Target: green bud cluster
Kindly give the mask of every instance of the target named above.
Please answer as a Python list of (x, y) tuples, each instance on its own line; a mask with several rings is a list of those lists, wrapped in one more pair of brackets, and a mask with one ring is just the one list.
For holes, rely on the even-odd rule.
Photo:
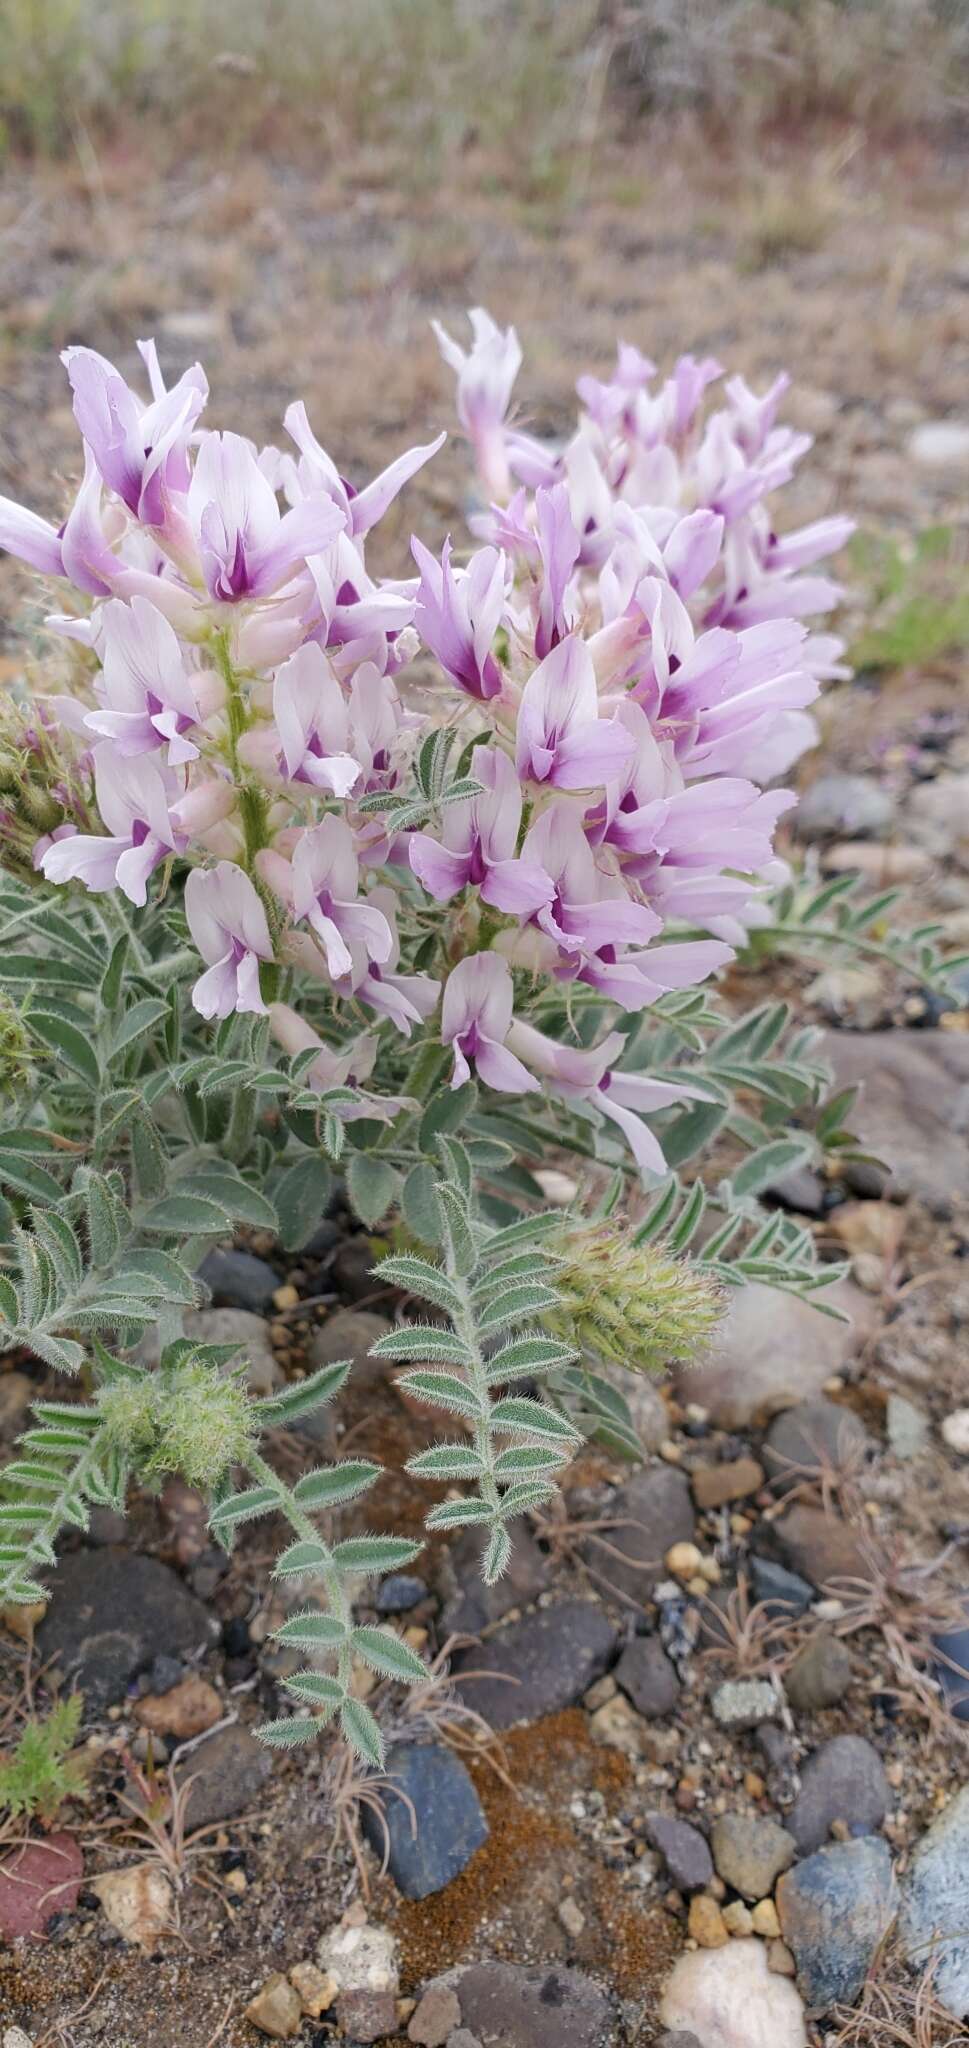
[(564, 1230), (554, 1247), (564, 1263), (555, 1270), (553, 1283), (563, 1305), (554, 1314), (578, 1349), (636, 1372), (658, 1373), (674, 1362), (688, 1362), (701, 1356), (726, 1308), (723, 1288), (703, 1269), (659, 1244), (636, 1245), (632, 1232), (611, 1224), (573, 1225)]
[(0, 1098), (17, 1090), (29, 1079), (32, 1057), (31, 1043), (22, 1012), (7, 993), (0, 991)]
[(211, 1494), (234, 1464), (245, 1461), (256, 1435), (252, 1406), (240, 1373), (223, 1373), (192, 1353), (171, 1367), (116, 1380), (102, 1390), (99, 1404), (109, 1442), (143, 1478), (156, 1481), (175, 1473), (203, 1494)]

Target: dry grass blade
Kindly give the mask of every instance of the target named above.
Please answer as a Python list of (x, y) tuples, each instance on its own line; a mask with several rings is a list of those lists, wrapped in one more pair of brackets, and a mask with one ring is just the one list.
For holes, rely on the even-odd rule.
[(866, 1980), (860, 2001), (854, 2008), (836, 2007), (830, 2016), (839, 2031), (826, 2037), (832, 2048), (957, 2048), (966, 2041), (966, 2032), (936, 1996), (933, 1985), (934, 1965), (930, 1965), (917, 1979), (909, 1972), (895, 1939), (890, 1935), (877, 1953)]
[(741, 1571), (736, 1587), (732, 1589), (722, 1607), (705, 1595), (699, 1601), (707, 1634), (721, 1637), (703, 1648), (699, 1659), (729, 1665), (740, 1677), (767, 1674), (788, 1662), (794, 1646), (795, 1622), (772, 1613), (769, 1601), (751, 1602), (748, 1577)]

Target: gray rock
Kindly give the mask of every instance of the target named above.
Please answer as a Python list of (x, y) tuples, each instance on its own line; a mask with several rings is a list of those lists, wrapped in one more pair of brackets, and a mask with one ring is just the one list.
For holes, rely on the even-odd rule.
[(268, 1394), (283, 1383), (283, 1374), (273, 1351), (268, 1324), (263, 1316), (241, 1308), (216, 1307), (207, 1309), (187, 1311), (183, 1318), (184, 1335), (204, 1344), (238, 1346), (239, 1357), (229, 1365), (244, 1364), (249, 1390), (258, 1396)]
[(754, 1739), (766, 1766), (767, 1787), (769, 1795), (776, 1805), (787, 1808), (792, 1804), (800, 1789), (800, 1778), (796, 1765), (791, 1740), (785, 1730), (775, 1724), (763, 1723), (756, 1729)]
[(655, 1464), (642, 1469), (616, 1495), (605, 1516), (611, 1526), (602, 1532), (609, 1549), (591, 1539), (584, 1548), (587, 1560), (608, 1586), (638, 1602), (648, 1602), (656, 1586), (667, 1575), (664, 1558), (674, 1543), (693, 1540), (695, 1520), (687, 1475), (665, 1464)]
[(969, 1036), (951, 1031), (899, 1029), (877, 1033), (834, 1032), (826, 1034), (819, 1049), (831, 1063), (838, 1088), (864, 1084), (852, 1112), (852, 1128), (866, 1150), (887, 1163), (887, 1173), (880, 1177), (890, 1193), (899, 1197), (917, 1195), (938, 1210), (969, 1194)]
[(618, 1371), (611, 1373), (607, 1371), (606, 1377), (612, 1379), (626, 1400), (640, 1444), (645, 1454), (652, 1455), (669, 1435), (670, 1425), (667, 1408), (655, 1383), (643, 1372)]
[(702, 2048), (696, 2034), (679, 2031), (673, 2032), (664, 2032), (659, 2038), (656, 2044), (656, 2048)]
[(417, 2044), (419, 2048), (443, 2048), (448, 2039), (459, 2027), (461, 2015), (459, 2002), (453, 1988), (442, 1982), (432, 1982), (421, 1998), (408, 2026), (408, 2039)]
[(213, 1732), (175, 1767), (175, 1776), (181, 1786), (193, 1780), (186, 1802), (187, 1828), (191, 1831), (231, 1818), (257, 1805), (263, 1788), (272, 1771), (273, 1759), (271, 1751), (238, 1723)]
[(733, 1431), (744, 1431), (805, 1400), (819, 1396), (827, 1379), (841, 1371), (874, 1322), (873, 1301), (848, 1281), (836, 1286), (828, 1298), (853, 1319), (847, 1324), (819, 1314), (807, 1301), (755, 1282), (733, 1291), (728, 1311), (716, 1334), (709, 1356), (701, 1364), (676, 1367), (674, 1381), (676, 1396), (683, 1404), (697, 1403), (707, 1410), (714, 1425)]
[[(370, 1393), (391, 1384), (392, 1366), (369, 1356), (371, 1346), (393, 1328), (389, 1319), (372, 1311), (357, 1309), (339, 1309), (313, 1334), (309, 1343), (309, 1357), (312, 1370), (348, 1359), (351, 1363), (350, 1387), (355, 1402), (365, 1401)], [(329, 1403), (312, 1410), (292, 1425), (295, 1431), (317, 1445), (329, 1457), (338, 1450), (333, 1403)]]
[(375, 1604), (378, 1614), (387, 1615), (409, 1612), (427, 1596), (428, 1588), (425, 1581), (416, 1575), (404, 1573), (393, 1573), (384, 1578), (377, 1589)]
[(624, 1651), (615, 1670), (615, 1678), (640, 1713), (647, 1718), (658, 1718), (671, 1712), (676, 1705), (680, 1691), (680, 1683), (676, 1672), (659, 1638), (655, 1636), (638, 1636), (633, 1638)]
[(909, 1461), (921, 1455), (931, 1443), (931, 1430), (928, 1418), (921, 1409), (897, 1393), (889, 1393), (886, 1412), (886, 1429), (889, 1446), (894, 1455), (901, 1461)]
[(279, 1274), (267, 1262), (244, 1250), (215, 1248), (206, 1254), (198, 1269), (198, 1277), (210, 1290), (214, 1305), (263, 1313), (271, 1308), (273, 1295), (280, 1284)]
[(373, 1269), (379, 1255), (368, 1237), (358, 1233), (345, 1238), (336, 1251), (330, 1269), (334, 1285), (343, 1298), (351, 1302), (366, 1302), (381, 1292), (381, 1283), (374, 1278)]
[(820, 1629), (802, 1646), (785, 1675), (784, 1688), (790, 1705), (797, 1712), (813, 1712), (822, 1710), (840, 1701), (851, 1683), (852, 1671), (850, 1654), (845, 1643), (826, 1630)]
[(869, 776), (834, 771), (820, 774), (801, 798), (793, 820), (798, 838), (808, 842), (831, 837), (851, 839), (877, 837), (888, 831), (894, 820), (895, 802), (891, 794)]
[(805, 1478), (831, 1468), (838, 1472), (861, 1458), (871, 1446), (871, 1440), (863, 1424), (849, 1408), (823, 1398), (800, 1403), (774, 1419), (769, 1429), (763, 1450), (763, 1464), (775, 1492), (783, 1492), (802, 1484)]
[(964, 475), (969, 461), (969, 424), (955, 420), (946, 419), (937, 421), (927, 421), (917, 426), (909, 437), (908, 451), (913, 461), (924, 468), (939, 469), (953, 468)]
[(796, 1213), (816, 1217), (822, 1216), (825, 1211), (828, 1190), (822, 1177), (811, 1168), (805, 1166), (796, 1168), (773, 1183), (767, 1191), (768, 1196), (781, 1206)]
[(41, 1665), (55, 1660), (64, 1679), (83, 1693), (88, 1715), (93, 1717), (123, 1698), (134, 1678), (158, 1656), (189, 1657), (209, 1647), (218, 1631), (203, 1607), (185, 1588), (175, 1573), (162, 1562), (118, 1548), (76, 1552), (63, 1558), (53, 1579), (52, 1597), (37, 1631), (37, 1648)]
[[(935, 860), (949, 859), (964, 869), (969, 865), (969, 774), (944, 771), (934, 778), (915, 784), (906, 795), (905, 821), (910, 836), (916, 847)], [(964, 893), (955, 903), (964, 901)]]
[(658, 1811), (645, 1814), (643, 1825), (647, 1840), (663, 1857), (674, 1884), (684, 1892), (697, 1891), (708, 1885), (715, 1873), (709, 1846), (699, 1830), (677, 1817)]
[(808, 2006), (823, 2010), (836, 2003), (852, 2004), (859, 1995), (872, 1960), (891, 1923), (894, 1911), (894, 1888), (891, 1858), (887, 1844), (882, 1839), (867, 1839), (825, 1846), (780, 1878), (775, 1896), (783, 1937), (796, 1959), (798, 1984)]
[(464, 2027), (470, 2030), (484, 2048), (608, 2048), (617, 2039), (612, 2007), (604, 1992), (579, 1970), (546, 1964), (533, 1968), (491, 1960), (469, 1966), (455, 1982)]
[(940, 1685), (953, 1717), (962, 1722), (969, 1721), (969, 1626), (958, 1626), (933, 1636), (933, 1646), (937, 1654), (933, 1666), (933, 1675)]
[(388, 1785), (381, 1795), (383, 1819), (367, 1804), (361, 1810), (362, 1831), (380, 1857), (386, 1852), (390, 1872), (401, 1892), (408, 1898), (420, 1899), (440, 1890), (459, 1874), (488, 1836), (488, 1826), (472, 1780), (456, 1753), (442, 1744), (397, 1744), (389, 1750), (385, 1767)]
[(442, 1555), (438, 1576), (438, 1590), (445, 1599), (440, 1621), (441, 1635), (464, 1634), (476, 1635), (503, 1618), (513, 1608), (529, 1607), (548, 1586), (550, 1571), (549, 1560), (526, 1525), (518, 1525), (508, 1571), (490, 1588), (481, 1579), (481, 1535), (472, 1527), (460, 1532)]
[(457, 1652), (451, 1667), (460, 1697), (495, 1728), (508, 1728), (519, 1722), (529, 1722), (572, 1705), (607, 1668), (616, 1650), (616, 1633), (601, 1606), (588, 1600), (565, 1600), (502, 1627), (481, 1644)]
[(890, 1805), (890, 1791), (880, 1755), (865, 1739), (855, 1735), (841, 1735), (819, 1746), (801, 1770), (801, 1789), (786, 1821), (802, 1855), (807, 1855), (825, 1844), (833, 1821), (843, 1821), (852, 1836), (866, 1836), (878, 1832)]
[(458, 2027), (448, 2037), (446, 2048), (483, 2048), (477, 2036), (468, 2029), (463, 2027)]
[(718, 1685), (711, 1697), (711, 1708), (718, 1725), (725, 1729), (738, 1730), (751, 1729), (766, 1721), (776, 1720), (779, 1716), (781, 1703), (778, 1693), (770, 1680), (761, 1678), (742, 1678), (724, 1681)]
[(903, 1948), (910, 1965), (921, 1973), (931, 1963), (933, 1989), (949, 2010), (961, 2020), (969, 2016), (969, 1784), (962, 1787), (933, 1822), (917, 1846), (902, 1884), (899, 1932)]
[(748, 1899), (759, 1900), (771, 1894), (778, 1875), (790, 1867), (796, 1856), (796, 1844), (787, 1830), (771, 1819), (727, 1814), (718, 1817), (714, 1822), (711, 1840), (713, 1859), (718, 1874), (728, 1885)]
[(815, 1589), (809, 1582), (770, 1559), (753, 1553), (749, 1561), (750, 1578), (756, 1602), (765, 1604), (772, 1618), (796, 1618), (803, 1613), (815, 1598)]

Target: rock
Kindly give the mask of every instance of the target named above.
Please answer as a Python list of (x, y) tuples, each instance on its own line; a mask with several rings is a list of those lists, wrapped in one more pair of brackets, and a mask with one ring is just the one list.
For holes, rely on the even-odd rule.
[(796, 1845), (788, 1831), (770, 1818), (750, 1818), (735, 1814), (719, 1815), (714, 1822), (711, 1840), (713, 1859), (718, 1875), (732, 1888), (750, 1900), (759, 1900), (772, 1891), (778, 1875), (791, 1866), (796, 1854)]
[(55, 1660), (64, 1679), (83, 1692), (89, 1716), (95, 1716), (124, 1696), (131, 1681), (158, 1654), (185, 1657), (209, 1646), (217, 1630), (201, 1604), (185, 1588), (175, 1573), (158, 1560), (120, 1549), (76, 1552), (63, 1557), (54, 1576), (51, 1601), (37, 1632), (37, 1653), (43, 1665)]
[(932, 861), (948, 860), (965, 869), (969, 854), (969, 825), (967, 821), (967, 801), (969, 797), (969, 774), (944, 771), (936, 777), (916, 784), (908, 793), (906, 800), (906, 822), (911, 836)]
[(24, 1425), (25, 1414), (29, 1405), (40, 1393), (39, 1386), (26, 1375), (12, 1370), (0, 1374), (0, 1439), (9, 1440), (17, 1436)]
[(789, 1703), (796, 1712), (815, 1712), (831, 1706), (841, 1700), (851, 1683), (852, 1673), (851, 1657), (846, 1644), (826, 1630), (820, 1629), (801, 1648), (784, 1677), (784, 1687)]
[(0, 1862), (0, 1936), (9, 1941), (24, 1937), (41, 1938), (54, 1915), (74, 1911), (83, 1876), (83, 1855), (75, 1838), (63, 1831), (35, 1840), (29, 1840), (5, 1854)]
[(774, 1493), (782, 1493), (829, 1469), (839, 1472), (858, 1462), (871, 1447), (871, 1440), (863, 1422), (848, 1408), (843, 1408), (835, 1401), (799, 1401), (796, 1408), (789, 1408), (771, 1423), (764, 1446), (764, 1462)]
[(612, 2008), (605, 1994), (579, 1970), (555, 1965), (526, 1966), (489, 1960), (464, 1968), (455, 1985), (464, 2025), (485, 2048), (609, 2048), (615, 2038)]
[(616, 1694), (592, 1712), (589, 1723), (589, 1734), (594, 1743), (617, 1749), (632, 1759), (641, 1758), (650, 1752), (650, 1727), (646, 1719), (636, 1711), (623, 1694)]
[(836, 2003), (852, 2004), (859, 1995), (870, 1964), (891, 1923), (895, 1905), (891, 1856), (887, 1845), (882, 1839), (867, 1839), (826, 1845), (781, 1877), (777, 1889), (777, 1907), (784, 1942), (794, 1955), (799, 1987), (809, 2007), (825, 2009)]
[(969, 2015), (969, 1784), (963, 1786), (936, 1818), (916, 1847), (902, 1883), (899, 1922), (899, 1938), (909, 1964), (921, 1973), (930, 1965), (932, 1988), (951, 2013), (963, 2020)]
[(198, 1277), (210, 1289), (214, 1306), (265, 1314), (271, 1309), (274, 1292), (279, 1285), (279, 1275), (268, 1263), (244, 1250), (215, 1248), (206, 1254), (198, 1269)]
[(772, 1898), (764, 1898), (756, 1903), (751, 1916), (754, 1931), (762, 1938), (769, 1940), (778, 1940), (781, 1932), (777, 1909)]
[(936, 1209), (969, 1194), (969, 1035), (950, 1031), (898, 1029), (876, 1033), (834, 1032), (825, 1034), (819, 1049), (832, 1066), (838, 1088), (864, 1084), (852, 1112), (852, 1127), (864, 1149), (886, 1163), (887, 1172), (879, 1177), (894, 1197), (919, 1196)]
[(749, 1560), (750, 1579), (756, 1603), (764, 1603), (772, 1618), (796, 1618), (804, 1612), (814, 1599), (816, 1591), (810, 1583), (771, 1560), (754, 1553)]
[(703, 1948), (713, 1949), (723, 1946), (730, 1938), (718, 1902), (708, 1894), (698, 1893), (691, 1898), (688, 1917), (688, 1934)]
[(946, 1445), (960, 1456), (969, 1456), (969, 1408), (962, 1408), (951, 1412), (941, 1423), (941, 1434)]
[(760, 1678), (743, 1678), (724, 1681), (716, 1688), (711, 1698), (711, 1708), (718, 1725), (726, 1729), (741, 1730), (753, 1728), (762, 1722), (777, 1719), (780, 1711), (780, 1698), (771, 1680)]
[(747, 1906), (738, 1898), (723, 1907), (722, 1912), (723, 1922), (731, 1936), (737, 1938), (748, 1937), (753, 1931), (753, 1918)]
[(134, 1710), (135, 1718), (152, 1733), (174, 1737), (178, 1742), (191, 1739), (207, 1731), (223, 1716), (223, 1701), (213, 1686), (194, 1673), (159, 1695), (145, 1695), (137, 1703)]
[(940, 421), (928, 421), (918, 426), (909, 437), (908, 452), (912, 460), (921, 467), (936, 469), (954, 469), (962, 472), (969, 461), (969, 426), (956, 420), (945, 419)]
[(257, 1994), (245, 2008), (244, 2017), (261, 2032), (271, 2038), (282, 2040), (289, 2039), (299, 2033), (302, 2019), (302, 2003), (298, 1992), (291, 1982), (280, 1972), (275, 1972), (265, 1982)]
[(321, 1970), (335, 1979), (338, 1989), (335, 2005), (336, 2017), (342, 2031), (358, 2042), (368, 2043), (397, 2031), (396, 2000), (399, 1988), (396, 1938), (387, 1930), (378, 1926), (340, 1924), (329, 1931), (319, 1943), (317, 1961)]
[(410, 1611), (427, 1596), (428, 1588), (425, 1581), (418, 1576), (404, 1573), (393, 1573), (383, 1579), (378, 1587), (375, 1604), (378, 1613), (382, 1615), (392, 1615)]
[(852, 1836), (868, 1836), (878, 1831), (890, 1806), (890, 1790), (880, 1755), (863, 1737), (842, 1734), (819, 1746), (802, 1768), (800, 1792), (787, 1818), (787, 1826), (803, 1856), (825, 1844), (833, 1821), (844, 1822)]
[(810, 1303), (755, 1281), (732, 1292), (730, 1304), (705, 1361), (698, 1365), (682, 1365), (675, 1368), (674, 1388), (679, 1401), (705, 1407), (714, 1426), (743, 1431), (802, 1401), (820, 1395), (826, 1381), (841, 1370), (872, 1322), (872, 1304), (866, 1296), (849, 1282), (840, 1283), (827, 1298), (854, 1318), (850, 1325), (819, 1314)]
[[(937, 1654), (933, 1667), (933, 1676), (940, 1685), (945, 1699), (954, 1718), (961, 1722), (969, 1721), (969, 1626), (961, 1625), (933, 1636), (933, 1647)], [(964, 1608), (969, 1608), (969, 1603), (964, 1603)]]
[(447, 2048), (482, 2048), (482, 2044), (474, 2034), (464, 2027), (459, 2027), (448, 2038)]
[(611, 1526), (602, 1532), (609, 1549), (591, 1539), (583, 1550), (587, 1560), (609, 1587), (639, 1603), (647, 1602), (666, 1573), (665, 1558), (669, 1549), (679, 1541), (692, 1542), (695, 1519), (686, 1475), (664, 1464), (655, 1464), (640, 1470), (615, 1496), (605, 1516)]
[(694, 1542), (677, 1542), (672, 1545), (664, 1560), (666, 1568), (677, 1578), (684, 1582), (688, 1582), (699, 1573), (703, 1562), (702, 1552)]
[(586, 1925), (585, 1916), (575, 1899), (568, 1895), (558, 1903), (558, 1917), (561, 1924), (572, 1939), (578, 1939)]
[(773, 1183), (766, 1191), (767, 1198), (782, 1207), (798, 1214), (819, 1218), (825, 1213), (828, 1191), (823, 1178), (811, 1168), (804, 1166), (796, 1168)]
[(658, 1388), (646, 1374), (641, 1372), (622, 1372), (611, 1373), (607, 1371), (606, 1377), (611, 1378), (626, 1400), (637, 1436), (645, 1454), (653, 1455), (669, 1434), (670, 1424), (668, 1412)]
[(532, 1721), (573, 1704), (610, 1663), (616, 1646), (616, 1632), (599, 1604), (572, 1598), (533, 1613), (501, 1628), (482, 1644), (458, 1652), (451, 1665), (459, 1696), (496, 1729), (508, 1728), (521, 1721)]
[(775, 1804), (786, 1807), (792, 1804), (800, 1788), (800, 1778), (795, 1763), (791, 1740), (783, 1729), (773, 1724), (763, 1723), (756, 1729), (754, 1739), (764, 1759), (767, 1770), (767, 1790)]
[(492, 1587), (486, 1587), (481, 1577), (481, 1534), (471, 1528), (460, 1532), (442, 1557), (437, 1585), (444, 1601), (439, 1627), (442, 1639), (451, 1634), (477, 1635), (502, 1618), (514, 1607), (529, 1607), (547, 1587), (550, 1571), (549, 1560), (530, 1531), (523, 1525), (517, 1531), (508, 1570)]
[(889, 1447), (900, 1461), (909, 1461), (921, 1455), (931, 1444), (931, 1431), (928, 1419), (922, 1411), (898, 1393), (889, 1393), (886, 1410), (886, 1429)]
[(303, 2015), (315, 2019), (321, 2017), (335, 2002), (339, 1988), (334, 1977), (321, 1971), (311, 1962), (300, 1962), (289, 1971), (289, 1979), (299, 1997)]
[(757, 1492), (763, 1484), (765, 1475), (763, 1468), (754, 1457), (742, 1457), (722, 1465), (696, 1468), (690, 1476), (694, 1503), (699, 1511), (708, 1511), (745, 1498)]
[(765, 1947), (757, 1940), (732, 1940), (725, 1948), (682, 1955), (677, 1961), (660, 2004), (659, 2017), (668, 2027), (690, 2029), (702, 2048), (806, 2048), (807, 2041), (802, 2000), (793, 1984), (768, 1970)]
[(351, 1302), (364, 1302), (381, 1292), (381, 1284), (374, 1276), (373, 1269), (380, 1254), (366, 1235), (358, 1233), (342, 1239), (331, 1262), (331, 1274), (334, 1285), (344, 1299)]
[(673, 1711), (679, 1697), (680, 1685), (675, 1669), (657, 1636), (633, 1637), (616, 1666), (615, 1677), (640, 1714), (648, 1718), (658, 1718)]
[(684, 2032), (678, 2029), (674, 2032), (665, 2031), (658, 2039), (655, 2048), (702, 2048), (696, 2034)]
[(888, 832), (894, 822), (895, 802), (893, 795), (869, 776), (833, 771), (820, 774), (801, 797), (794, 818), (795, 833), (802, 840), (808, 842), (830, 837), (874, 838)]
[(189, 1308), (182, 1318), (182, 1330), (200, 1344), (236, 1344), (240, 1355), (233, 1363), (246, 1366), (246, 1384), (252, 1394), (271, 1394), (282, 1384), (283, 1376), (269, 1337), (269, 1326), (264, 1317), (244, 1308)]
[(187, 1826), (190, 1832), (236, 1815), (255, 1805), (272, 1769), (272, 1753), (239, 1724), (234, 1724), (208, 1737), (176, 1767), (175, 1776), (179, 1785), (194, 1780), (186, 1805)]
[(159, 1942), (172, 1926), (172, 1889), (165, 1872), (157, 1864), (145, 1863), (108, 1872), (89, 1880), (87, 1888), (98, 1897), (107, 1919), (126, 1942), (143, 1950), (144, 1954), (153, 1954)]
[(2, 2038), (2, 2048), (33, 2048), (31, 2041), (24, 2031), (18, 2025), (5, 2029)]
[(677, 1888), (685, 1892), (698, 1891), (709, 1885), (714, 1873), (710, 1850), (704, 1837), (698, 1830), (679, 1818), (659, 1811), (651, 1811), (644, 1816), (643, 1827), (647, 1840), (664, 1857), (670, 1876)]
[(362, 1831), (380, 1857), (386, 1851), (390, 1873), (406, 1898), (421, 1899), (440, 1890), (462, 1871), (489, 1834), (488, 1826), (471, 1778), (455, 1752), (443, 1744), (408, 1744), (392, 1746), (386, 1761), (387, 1791), (381, 1802), (383, 1818), (366, 1804), (361, 1811)]
[(855, 1533), (849, 1526), (825, 1510), (797, 1503), (773, 1527), (773, 1535), (786, 1560), (798, 1575), (820, 1590), (831, 1582), (850, 1579), (866, 1582), (870, 1579), (870, 1569)]
[(796, 1964), (793, 1954), (782, 1940), (771, 1940), (767, 1947), (768, 1969), (782, 1976), (792, 1978), (796, 1977)]
[[(374, 1391), (391, 1385), (393, 1368), (369, 1355), (372, 1345), (394, 1327), (386, 1316), (365, 1309), (340, 1309), (312, 1334), (309, 1343), (309, 1359), (313, 1370), (348, 1358), (352, 1367), (351, 1384), (358, 1403)], [(335, 1446), (333, 1417), (330, 1406), (326, 1405), (311, 1412), (293, 1426), (298, 1432), (331, 1452)]]
[(425, 1992), (411, 2018), (407, 2031), (409, 2039), (424, 2048), (443, 2048), (449, 2036), (461, 2024), (461, 2007), (456, 1993), (450, 1986), (440, 1983), (432, 1983)]

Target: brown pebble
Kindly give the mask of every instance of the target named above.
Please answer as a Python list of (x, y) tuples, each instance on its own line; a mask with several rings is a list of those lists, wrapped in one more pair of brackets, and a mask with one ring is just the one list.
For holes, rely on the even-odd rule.
[(281, 1311), (293, 1308), (299, 1304), (299, 1294), (297, 1288), (290, 1283), (286, 1283), (275, 1290), (272, 1297), (274, 1306)]
[(691, 1900), (688, 1919), (688, 1930), (691, 1937), (703, 1948), (717, 1948), (726, 1944), (730, 1937), (717, 1901), (705, 1893), (697, 1893)]
[(755, 1933), (769, 1940), (779, 1939), (781, 1934), (780, 1923), (776, 1907), (772, 1898), (764, 1898), (752, 1908), (752, 1920)]
[(757, 1493), (764, 1483), (764, 1470), (755, 1458), (745, 1456), (733, 1461), (715, 1466), (700, 1466), (691, 1473), (691, 1485), (695, 1504), (700, 1512), (714, 1509)]
[(763, 1778), (757, 1773), (753, 1771), (747, 1771), (744, 1777), (744, 1789), (748, 1796), (755, 1800), (760, 1800), (765, 1796), (766, 1788)]
[(209, 1731), (223, 1716), (223, 1702), (213, 1686), (196, 1674), (188, 1676), (161, 1695), (147, 1694), (135, 1703), (134, 1718), (145, 1728), (155, 1735), (170, 1735), (181, 1742)]
[(732, 1937), (742, 1938), (750, 1936), (753, 1931), (753, 1921), (748, 1907), (738, 1898), (722, 1909), (723, 1922)]
[(315, 2020), (330, 2009), (336, 1998), (339, 1988), (336, 1980), (331, 1974), (320, 1971), (312, 1962), (303, 1962), (294, 1966), (289, 1973), (290, 1980), (299, 1995), (304, 2015)]
[(796, 1976), (796, 1963), (793, 1954), (782, 1940), (770, 1940), (767, 1951), (767, 1959), (768, 1969), (776, 1974), (792, 1978)]

